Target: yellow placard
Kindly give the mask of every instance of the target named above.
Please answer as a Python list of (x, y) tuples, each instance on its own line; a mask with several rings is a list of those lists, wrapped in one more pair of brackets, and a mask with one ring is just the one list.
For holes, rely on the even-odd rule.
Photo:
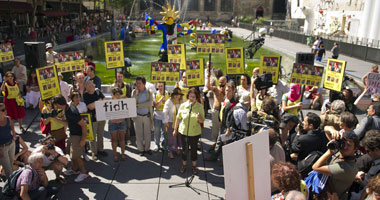
[(198, 34), (197, 37), (197, 53), (216, 54), (224, 54), (224, 43), (226, 39), (226, 38), (224, 34)]
[(169, 44), (168, 47), (168, 59), (169, 63), (180, 63), (180, 68), (181, 70), (185, 70), (186, 68), (186, 51), (185, 44)]
[(243, 47), (238, 47), (240, 48), (226, 48), (225, 53), (226, 51), (226, 64), (227, 74), (244, 74), (244, 51)]
[(205, 82), (204, 77), (204, 60), (202, 59), (199, 59), (195, 60), (187, 60), (186, 63), (186, 69), (187, 83), (187, 87), (200, 86), (204, 86)]
[(81, 115), (82, 119), (85, 121), (87, 129), (86, 138), (86, 140), (94, 140), (92, 125), (91, 115), (88, 113), (84, 113), (82, 114)]
[(313, 86), (320, 87), (320, 86), (322, 79), (324, 68), (325, 67), (311, 66), (313, 65), (304, 64), (294, 63), (292, 70), (291, 79), (291, 83), (294, 83), (302, 85)]
[(272, 74), (272, 80), (274, 84), (276, 84), (278, 83), (279, 75), (279, 70), (281, 62), (281, 56), (272, 56), (269, 55), (265, 56), (261, 56), (260, 63), (260, 67), (259, 74), (270, 73)]
[(174, 85), (176, 81), (177, 82), (179, 81), (180, 69), (180, 63), (174, 63), (156, 62), (152, 62), (151, 65), (151, 82), (157, 83), (158, 82), (165, 82), (166, 85)]
[(5, 62), (14, 60), (14, 56), (12, 46), (10, 43), (5, 43), (0, 45), (0, 62)]
[(107, 69), (111, 69), (115, 68), (124, 67), (124, 58), (123, 41), (119, 40), (121, 41), (117, 41), (105, 42), (105, 51), (106, 63), (106, 67)]
[(340, 92), (342, 89), (342, 85), (344, 78), (345, 70), (347, 62), (342, 60), (332, 59), (328, 59), (326, 69), (326, 73), (325, 75), (323, 87), (327, 89), (338, 91)]
[(57, 68), (57, 72), (63, 73), (67, 72), (80, 71), (84, 71), (85, 69), (84, 51), (75, 51), (73, 52), (61, 52), (54, 56), (55, 64)]
[(58, 78), (56, 68), (54, 65), (50, 65), (52, 66), (48, 66), (36, 69), (37, 78), (42, 100), (48, 99), (58, 94), (61, 94), (61, 92)]

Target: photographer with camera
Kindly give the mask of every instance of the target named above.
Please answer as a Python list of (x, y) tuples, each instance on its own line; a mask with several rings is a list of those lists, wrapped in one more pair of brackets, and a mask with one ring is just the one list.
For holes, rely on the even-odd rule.
[(46, 170), (53, 170), (56, 176), (56, 180), (63, 184), (66, 184), (66, 180), (60, 177), (62, 175), (63, 167), (64, 169), (67, 165), (69, 161), (68, 160), (64, 155), (63, 150), (58, 147), (54, 145), (55, 141), (54, 137), (50, 136), (47, 137), (42, 139), (41, 138), (40, 142), (42, 145), (36, 148), (33, 152), (34, 153), (41, 153), (44, 155), (43, 158), (43, 162), (42, 167)]
[(359, 146), (359, 138), (352, 132), (344, 132), (341, 140), (333, 140), (329, 142), (327, 146), (328, 150), (316, 161), (312, 167), (312, 169), (319, 173), (326, 175), (328, 178), (326, 186), (324, 189), (331, 194), (336, 194), (340, 199), (344, 199), (347, 195), (346, 193), (354, 181), (358, 170), (355, 163), (355, 153)]
[(345, 105), (344, 101), (340, 100), (337, 100), (333, 101), (330, 108), (321, 114), (321, 123), (320, 128), (323, 129), (324, 129), (325, 126), (332, 126), (337, 130), (341, 129), (340, 128), (340, 116), (345, 110)]
[(279, 111), (277, 108), (275, 101), (270, 97), (265, 97), (263, 101), (262, 100), (261, 110), (254, 110), (247, 113), (247, 117), (251, 126), (249, 128), (251, 133), (247, 133), (247, 135), (251, 135), (256, 133), (260, 131), (263, 128), (272, 128), (277, 132), (279, 131), (280, 117)]
[(260, 111), (261, 109), (262, 104), (263, 100), (267, 97), (271, 97), (268, 93), (268, 88), (273, 87), (272, 76), (271, 74), (263, 74), (258, 76), (252, 81), (251, 86), (250, 92), (251, 104), (251, 110), (254, 111)]

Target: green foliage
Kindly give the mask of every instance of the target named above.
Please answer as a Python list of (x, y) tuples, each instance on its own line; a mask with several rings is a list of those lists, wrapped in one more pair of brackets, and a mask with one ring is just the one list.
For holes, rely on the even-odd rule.
[(246, 16), (241, 16), (237, 19), (239, 19), (239, 22), (246, 23), (252, 23), (254, 21), (254, 17), (253, 16), (249, 16), (245, 17)]
[(263, 25), (264, 23), (264, 21), (269, 20), (271, 19), (267, 17), (262, 17), (258, 18), (258, 20), (254, 23), (257, 25)]

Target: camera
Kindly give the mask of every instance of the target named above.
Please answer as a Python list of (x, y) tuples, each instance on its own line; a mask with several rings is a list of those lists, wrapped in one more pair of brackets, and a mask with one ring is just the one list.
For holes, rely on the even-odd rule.
[(44, 119), (46, 119), (50, 117), (53, 118), (57, 116), (60, 112), (61, 112), (63, 111), (58, 112), (57, 110), (53, 110), (52, 112), (48, 113), (41, 113), (41, 117)]
[(339, 150), (345, 147), (345, 140), (343, 139), (335, 140), (335, 139), (331, 141), (330, 141), (327, 146), (328, 149), (333, 150)]
[(254, 83), (257, 90), (260, 90), (269, 88), (273, 86), (272, 76), (273, 75), (269, 73), (267, 74), (266, 72), (265, 74), (259, 75), (255, 82)]
[(354, 79), (349, 77), (350, 76), (344, 76), (344, 81), (352, 81), (350, 82), (354, 81)]
[(54, 147), (54, 144), (50, 143), (47, 144), (47, 149), (50, 150), (56, 149)]

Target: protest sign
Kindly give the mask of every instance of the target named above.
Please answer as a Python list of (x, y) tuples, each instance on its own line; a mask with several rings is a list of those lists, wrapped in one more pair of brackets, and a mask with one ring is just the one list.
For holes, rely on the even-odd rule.
[(136, 99), (134, 98), (128, 98), (126, 99), (119, 99), (111, 100), (97, 101), (95, 102), (96, 114), (97, 120), (100, 121), (116, 119), (129, 118), (135, 117), (137, 116), (136, 109)]
[(313, 86), (320, 87), (320, 82), (321, 84), (324, 68), (325, 67), (311, 66), (313, 65), (304, 64), (294, 63), (292, 70), (291, 79), (291, 83), (294, 83), (302, 85)]
[(85, 68), (84, 52), (82, 51), (76, 51), (72, 52), (63, 52), (59, 53), (54, 56), (55, 64), (57, 68), (57, 72), (63, 73), (68, 72), (79, 71), (83, 71)]
[(151, 82), (157, 83), (158, 82), (164, 82), (168, 85), (174, 85), (176, 81), (177, 82), (179, 81), (180, 69), (180, 63), (172, 63), (156, 62), (152, 62), (151, 65)]
[(273, 56), (267, 55), (269, 56), (261, 56), (260, 63), (260, 67), (259, 74), (269, 73), (272, 74), (272, 80), (274, 84), (276, 84), (278, 83), (279, 75), (279, 70), (281, 62), (281, 56)]
[[(228, 199), (245, 199), (243, 200), (252, 199), (263, 200), (270, 199), (271, 189), (270, 165), (269, 140), (268, 131), (264, 131), (256, 134), (223, 146), (223, 162), (225, 189), (225, 198)], [(250, 144), (251, 148), (248, 153), (247, 144)], [(250, 194), (253, 196), (253, 198), (249, 198)]]
[(180, 68), (181, 70), (185, 70), (186, 68), (186, 51), (185, 44), (169, 44), (168, 47), (168, 59), (169, 63), (180, 63)]
[(106, 63), (106, 67), (107, 69), (111, 69), (115, 68), (124, 67), (124, 58), (123, 41), (113, 41), (111, 42), (105, 42), (105, 51)]
[(340, 92), (342, 89), (342, 84), (344, 80), (345, 71), (346, 65), (347, 62), (345, 61), (334, 59), (328, 59), (326, 68), (326, 72), (324, 80), (324, 84), (323, 87), (327, 89), (334, 90)]
[(10, 43), (5, 43), (0, 45), (0, 62), (5, 62), (14, 60), (14, 56), (12, 46)]
[(204, 61), (203, 59), (200, 59), (196, 60), (187, 60), (186, 63), (186, 69), (187, 83), (187, 87), (200, 86), (204, 86)]
[(84, 113), (82, 114), (81, 115), (82, 119), (85, 121), (87, 129), (86, 138), (86, 140), (94, 140), (93, 130), (92, 128), (92, 124), (91, 115), (88, 113)]
[(380, 74), (378, 73), (368, 73), (367, 80), (368, 93), (372, 95), (378, 93), (380, 93)]
[(57, 75), (56, 67), (54, 65), (50, 66), (39, 68), (36, 69), (37, 78), (42, 100), (48, 99), (58, 94), (61, 94), (59, 82)]
[(198, 34), (197, 37), (197, 53), (216, 54), (224, 54), (224, 43), (226, 39), (226, 36), (223, 34)]
[(226, 48), (225, 53), (226, 51), (226, 58), (227, 70), (227, 74), (244, 74), (244, 51), (243, 47), (238, 47), (240, 48)]

